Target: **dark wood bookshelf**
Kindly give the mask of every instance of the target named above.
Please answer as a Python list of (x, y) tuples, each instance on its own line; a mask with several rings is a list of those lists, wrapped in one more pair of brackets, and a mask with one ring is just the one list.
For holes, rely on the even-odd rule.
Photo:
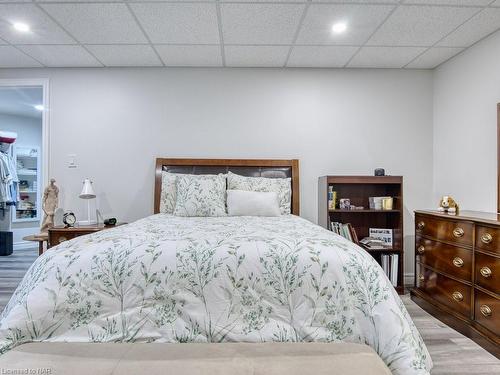
[[(319, 178), (318, 187), (318, 224), (331, 231), (330, 222), (349, 223), (353, 226), (359, 239), (367, 237), (369, 232), (369, 228), (382, 228), (393, 229), (393, 247), (389, 249), (370, 250), (364, 249), (381, 264), (381, 254), (398, 254), (398, 280), (396, 289), (400, 294), (404, 294), (404, 260), (403, 237), (403, 176), (324, 176)], [(350, 198), (351, 205), (365, 207), (361, 209), (328, 209), (328, 186), (333, 186), (333, 190), (337, 192), (337, 202), (343, 198)], [(369, 198), (374, 196), (388, 196), (393, 197), (393, 210), (381, 210), (369, 209)]]

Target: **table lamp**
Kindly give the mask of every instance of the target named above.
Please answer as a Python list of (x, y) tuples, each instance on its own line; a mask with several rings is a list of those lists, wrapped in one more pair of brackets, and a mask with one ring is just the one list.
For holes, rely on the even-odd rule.
[(80, 196), (79, 194), (79, 198), (87, 200), (88, 216), (88, 223), (89, 225), (93, 224), (90, 219), (90, 200), (96, 198), (96, 194), (95, 193), (92, 184), (92, 180), (91, 182), (88, 178), (83, 181), (83, 186)]

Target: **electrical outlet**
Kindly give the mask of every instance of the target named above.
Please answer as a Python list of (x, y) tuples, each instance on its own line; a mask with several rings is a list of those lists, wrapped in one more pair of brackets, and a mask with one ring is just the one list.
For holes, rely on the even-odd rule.
[(76, 154), (68, 154), (68, 168), (77, 168), (76, 158)]

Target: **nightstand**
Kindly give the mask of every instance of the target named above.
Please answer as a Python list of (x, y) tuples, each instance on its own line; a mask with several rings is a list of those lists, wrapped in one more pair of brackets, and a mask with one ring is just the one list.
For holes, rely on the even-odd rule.
[(72, 227), (57, 226), (49, 229), (48, 232), (48, 248), (55, 246), (65, 241), (81, 236), (97, 232), (102, 230), (116, 227), (127, 223), (118, 223), (114, 226), (94, 225), (84, 225)]

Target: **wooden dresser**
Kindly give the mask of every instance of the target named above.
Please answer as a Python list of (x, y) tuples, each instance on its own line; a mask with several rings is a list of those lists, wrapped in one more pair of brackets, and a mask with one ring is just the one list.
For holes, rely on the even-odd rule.
[(450, 215), (434, 211), (415, 211), (415, 287), (411, 291), (412, 299), (427, 311), (460, 332), (469, 337), (500, 358), (500, 215), (473, 211), (461, 211), (459, 215)]

